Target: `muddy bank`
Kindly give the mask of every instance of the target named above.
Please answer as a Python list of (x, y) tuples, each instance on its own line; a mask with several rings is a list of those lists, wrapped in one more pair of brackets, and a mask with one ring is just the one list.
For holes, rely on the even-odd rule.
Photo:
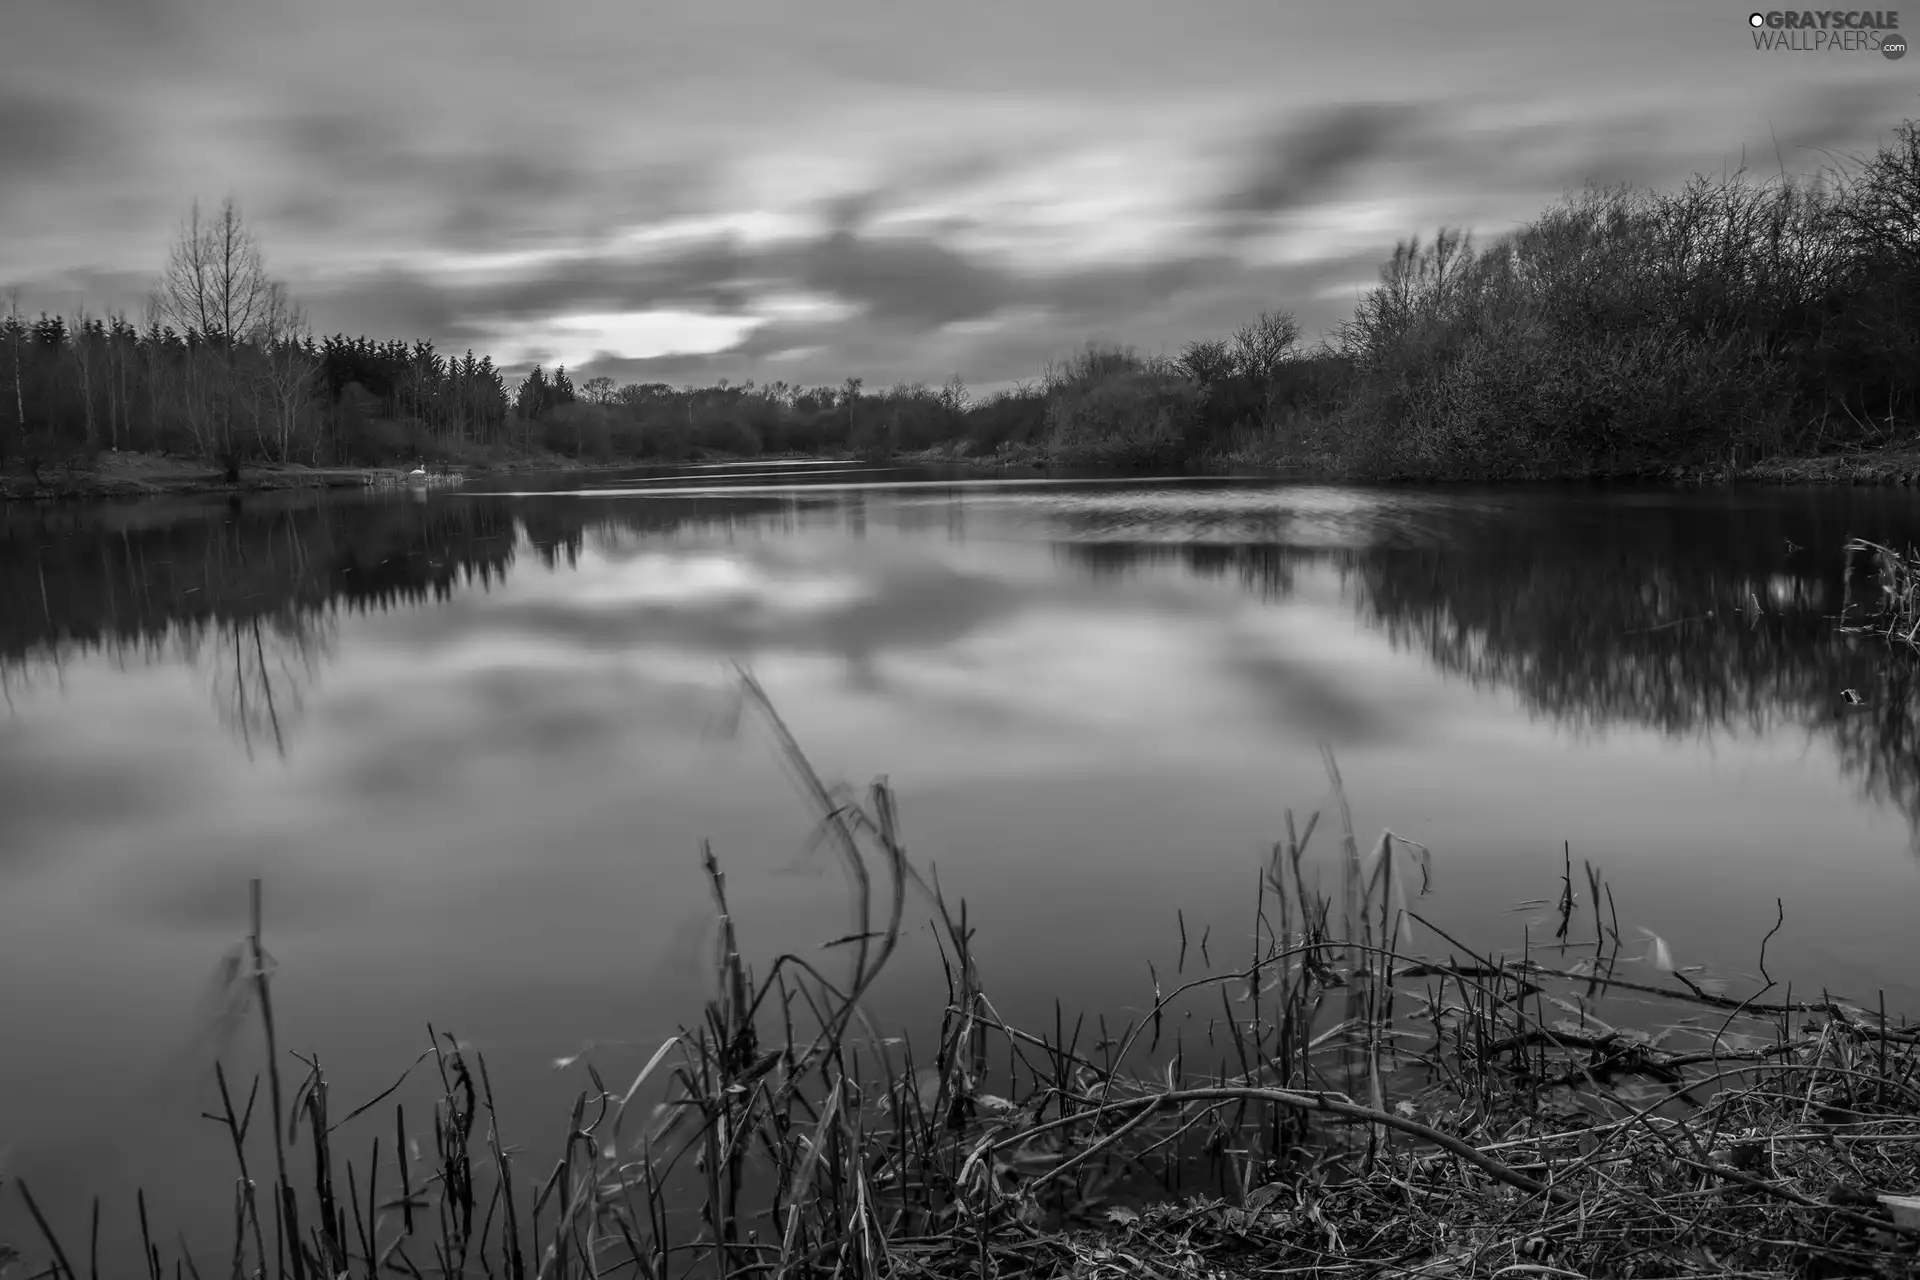
[(1831, 455), (1811, 458), (1783, 459), (1752, 464), (1736, 471), (1734, 479), (1747, 482), (1789, 484), (1814, 483), (1885, 485), (1920, 485), (1920, 447), (1906, 445), (1875, 451)]

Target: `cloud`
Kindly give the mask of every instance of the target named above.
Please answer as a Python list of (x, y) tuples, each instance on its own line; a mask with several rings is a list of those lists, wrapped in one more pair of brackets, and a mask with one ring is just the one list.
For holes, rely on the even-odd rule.
[(90, 166), (113, 161), (114, 135), (105, 120), (84, 102), (67, 97), (33, 94), (16, 87), (0, 86), (0, 203), (8, 191), (83, 171)]
[(57, 309), (70, 318), (83, 308), (97, 316), (110, 311), (118, 311), (137, 324), (141, 319), (141, 309), (158, 273), (82, 267), (77, 267), (52, 274), (31, 277), (18, 283), (23, 297), (31, 294), (50, 310)]
[[(9, 0), (6, 15), (8, 43), (0, 46), (0, 69), (46, 70), (57, 66), (99, 62), (103, 57), (139, 51), (148, 55), (179, 47), (195, 34), (196, 16), (185, 0)], [(10, 46), (17, 58), (7, 57)]]
[[(1867, 152), (1884, 137), (1881, 126), (1915, 114), (1912, 86), (1893, 78), (1875, 78), (1811, 86), (1802, 93), (1800, 101), (1769, 125), (1770, 138), (1777, 138), (1782, 149), (1784, 166), (1792, 173), (1842, 162), (1847, 156)], [(1749, 162), (1764, 166), (1767, 156), (1748, 155)]]
[(1289, 119), (1261, 138), (1239, 180), (1220, 198), (1219, 207), (1231, 215), (1272, 216), (1331, 199), (1347, 179), (1379, 161), (1404, 155), (1433, 141), (1421, 125), (1434, 108), (1394, 102), (1357, 102), (1308, 113), (1303, 119)]
[[(558, 351), (551, 334), (593, 314), (659, 316), (609, 328), (600, 354), (580, 370), (626, 381), (704, 382), (719, 377), (834, 383), (851, 374), (879, 382), (943, 379), (958, 371), (975, 383), (997, 384), (1038, 374), (1046, 362), (1098, 337), (1167, 350), (1196, 335), (1229, 330), (1267, 306), (1297, 305), (1313, 333), (1333, 320), (1340, 304), (1315, 304), (1312, 296), (1331, 280), (1372, 275), (1378, 255), (1260, 268), (1212, 246), (1127, 262), (1094, 262), (1048, 271), (1023, 268), (990, 253), (954, 248), (941, 233), (836, 231), (750, 244), (733, 235), (684, 243), (670, 252), (588, 251), (485, 276), (394, 267), (333, 282), (307, 295), (317, 321), (327, 328), (365, 326), (399, 335), (428, 332), (530, 360), (529, 340)], [(658, 356), (619, 348), (616, 331), (651, 332), (677, 312), (761, 320), (737, 341), (704, 353), (689, 333), (688, 353)], [(815, 313), (794, 314), (775, 304), (792, 294), (819, 300)], [(575, 351), (596, 346), (583, 332), (565, 344)]]
[(404, 214), (427, 243), (444, 250), (497, 247), (502, 239), (533, 231), (550, 238), (600, 198), (607, 177), (563, 135), (502, 134), (468, 125), (433, 127), (431, 123), (385, 118), (370, 111), (314, 108), (238, 125), (238, 140), (267, 161), (280, 161), (283, 206), (362, 211), (372, 204), (379, 215)]

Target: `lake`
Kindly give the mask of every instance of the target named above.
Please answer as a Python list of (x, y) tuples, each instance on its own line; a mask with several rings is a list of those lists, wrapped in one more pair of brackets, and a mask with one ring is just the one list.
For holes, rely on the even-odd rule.
[[(751, 958), (813, 948), (848, 931), (848, 893), (762, 720), (740, 711), (733, 662), (754, 672), (822, 775), (859, 786), (884, 773), (899, 792), (909, 853), (967, 905), (988, 991), (1013, 1021), (1136, 1016), (1188, 935), (1223, 950), (1249, 945), (1258, 873), (1291, 808), (1299, 820), (1330, 801), (1323, 745), (1338, 759), (1364, 846), (1384, 828), (1432, 848), (1433, 894), (1420, 912), (1491, 952), (1547, 946), (1565, 859), (1604, 870), (1624, 937), (1663, 942), (1696, 980), (1752, 992), (1761, 938), (1774, 977), (1920, 1013), (1920, 694), (1910, 653), (1836, 632), (1848, 538), (1920, 543), (1920, 499), (1905, 490), (1359, 489), (1231, 479), (1017, 480), (844, 464), (755, 465), (478, 480), (457, 489), (0, 507), (0, 1177), (24, 1177), (69, 1235), (83, 1236), (86, 1196), (106, 1197), (107, 1239), (124, 1240), (137, 1185), (158, 1221), (217, 1234), (233, 1194), (210, 1065), (216, 1050), (251, 1053), (250, 1029), (226, 1044), (208, 1002), (215, 961), (247, 929), (249, 880), (261, 877), (283, 1045), (322, 1054), (341, 1114), (382, 1089), (426, 1046), (429, 1022), (485, 1051), (509, 1136), (557, 1147), (584, 1053), (615, 1080), (698, 1012), (708, 985), (711, 903), (698, 852), (710, 840)], [(923, 932), (872, 998), (875, 1023), (910, 1030), (936, 1018), (946, 988)], [(29, 1236), (8, 1193), (0, 1238)]]

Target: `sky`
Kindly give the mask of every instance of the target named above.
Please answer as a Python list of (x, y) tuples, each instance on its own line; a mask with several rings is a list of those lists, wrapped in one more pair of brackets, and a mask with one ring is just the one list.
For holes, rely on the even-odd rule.
[(475, 349), (517, 373), (537, 360), (624, 381), (942, 382), (957, 373), (977, 388), (1015, 383), (1095, 340), (1162, 354), (1229, 331), (1268, 307), (1292, 310), (1312, 339), (1345, 318), (1398, 240), (1446, 224), (1496, 237), (1588, 181), (1664, 186), (1738, 166), (1808, 173), (1873, 149), (1920, 106), (1920, 54), (1756, 50), (1746, 5), (1715, 0), (1611, 0), (1604, 4), (1079, 0), (700, 0), (696, 2), (433, 0), (5, 0), (0, 57), (0, 275), (28, 311), (137, 310), (191, 204), (233, 197), (317, 329)]

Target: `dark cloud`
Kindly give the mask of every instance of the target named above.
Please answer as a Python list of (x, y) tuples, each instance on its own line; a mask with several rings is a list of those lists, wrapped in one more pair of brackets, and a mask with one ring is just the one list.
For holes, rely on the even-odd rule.
[(1770, 136), (1778, 139), (1782, 156), (1747, 157), (1749, 163), (1773, 158), (1793, 173), (1840, 164), (1873, 148), (1861, 146), (1864, 138), (1880, 141), (1904, 118), (1915, 114), (1915, 99), (1911, 85), (1895, 78), (1873, 78), (1816, 86), (1804, 92), (1801, 103), (1770, 124)]
[(455, 334), (466, 324), (452, 292), (405, 268), (393, 267), (336, 280), (316, 281), (305, 291), (305, 301), (315, 326), (320, 330), (367, 334), (379, 338)]
[(331, 181), (358, 174), (388, 175), (404, 167), (404, 153), (396, 146), (391, 125), (384, 128), (372, 118), (344, 111), (301, 111), (249, 123), (242, 132), (257, 134), (270, 150), (284, 153), (323, 180)]
[(1259, 217), (1288, 212), (1335, 196), (1344, 182), (1373, 163), (1405, 154), (1432, 141), (1421, 126), (1434, 108), (1401, 103), (1359, 102), (1308, 113), (1302, 118), (1290, 119), (1262, 139), (1240, 181), (1220, 198), (1222, 212)]
[(535, 322), (563, 314), (667, 308), (737, 311), (746, 298), (736, 279), (742, 273), (741, 258), (725, 243), (714, 243), (673, 258), (646, 260), (611, 255), (552, 264), (533, 271), (487, 281), (439, 278), (397, 265), (374, 272), (315, 283), (306, 296), (316, 320), (327, 326), (408, 335), (454, 332), (476, 336), (498, 323)]
[(924, 326), (990, 315), (1013, 302), (1023, 290), (1017, 277), (925, 238), (914, 236), (861, 237), (847, 232), (836, 232), (806, 246), (787, 263), (805, 286), (872, 309), (879, 318)]
[(607, 234), (621, 226), (650, 223), (700, 211), (710, 175), (704, 166), (676, 160), (622, 166), (597, 158), (565, 131), (485, 131), (470, 122), (452, 129), (453, 136), (435, 136), (425, 123), (391, 115), (328, 108), (286, 112), (241, 126), (240, 135), (260, 155), (291, 160), (289, 184), (272, 208), (305, 230), (335, 229), (370, 206), (411, 223), (421, 245), (439, 250), (486, 252)]
[[(1516, 219), (1532, 216), (1561, 195), (1593, 185), (1675, 188), (1697, 174), (1729, 174), (1743, 167), (1762, 177), (1785, 171), (1804, 178), (1871, 152), (1912, 108), (1911, 90), (1883, 81), (1842, 81), (1803, 89), (1770, 120), (1748, 120), (1703, 147), (1700, 134), (1682, 128), (1670, 109), (1631, 105), (1586, 116), (1507, 122), (1472, 129), (1442, 120), (1401, 162), (1410, 185), (1425, 192), (1510, 201)], [(1511, 226), (1483, 225), (1482, 235), (1498, 234)]]
[(1029, 148), (1023, 153), (1012, 148), (996, 152), (980, 148), (913, 158), (897, 163), (880, 183), (827, 200), (823, 207), (826, 223), (832, 230), (856, 233), (865, 231), (873, 217), (915, 203), (939, 197), (1006, 173), (1020, 164), (1039, 160), (1038, 148)]
[(84, 101), (31, 94), (17, 88), (0, 85), (0, 203), (13, 185), (41, 182), (111, 161), (114, 157), (113, 136), (105, 121)]
[(351, 215), (352, 205), (335, 190), (308, 187), (279, 195), (262, 207), (263, 219), (277, 230), (291, 232), (303, 238), (321, 235), (342, 225)]

